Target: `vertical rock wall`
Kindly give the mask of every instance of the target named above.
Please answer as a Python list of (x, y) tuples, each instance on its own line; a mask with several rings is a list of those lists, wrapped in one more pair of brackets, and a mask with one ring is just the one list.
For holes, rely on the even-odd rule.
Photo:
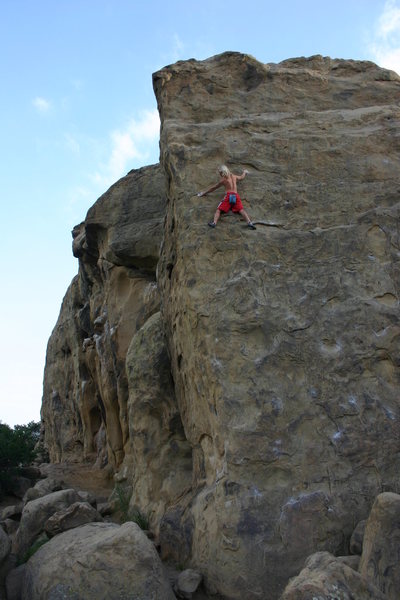
[(109, 189), (89, 211), (85, 221), (74, 229), (74, 255), (79, 258), (79, 274), (73, 281), (64, 299), (59, 318), (48, 344), (42, 410), (45, 441), (52, 461), (96, 459), (100, 465), (110, 464), (116, 470), (129, 450), (128, 385), (125, 366), (128, 347), (135, 333), (159, 307), (159, 298), (155, 278), (165, 210), (164, 179), (159, 165), (131, 172)]
[[(87, 460), (111, 467), (132, 489), (131, 505), (149, 514), (164, 557), (203, 571), (207, 588), (231, 599), (278, 598), (289, 577), (299, 572), (307, 555), (319, 550), (343, 553), (355, 523), (367, 515), (377, 492), (396, 489), (399, 469), (399, 238), (400, 78), (370, 63), (315, 57), (266, 66), (246, 55), (228, 53), (208, 60), (179, 62), (154, 74), (154, 86), (161, 118), (161, 165), (130, 172), (101, 197), (74, 232), (74, 253), (79, 259), (79, 273), (70, 286), (48, 346), (42, 412), (45, 439), (52, 461)], [(199, 198), (195, 195), (217, 181), (217, 165), (227, 163), (235, 173), (246, 167), (251, 173), (239, 186), (244, 206), (258, 226), (254, 232), (232, 214), (222, 218), (215, 231), (207, 227), (222, 193)]]
[[(367, 63), (316, 58), (289, 60), (277, 65), (263, 65), (248, 56), (229, 53), (202, 62), (188, 61), (167, 67), (154, 75), (154, 86), (161, 117), (161, 160), (167, 179), (168, 206), (164, 245), (159, 268), (159, 286), (178, 403), (186, 435), (193, 448), (193, 499), (176, 520), (166, 517), (166, 530), (183, 539), (178, 551), (188, 547), (195, 565), (204, 571), (210, 584), (230, 598), (277, 598), (288, 577), (300, 570), (305, 556), (322, 548), (337, 554), (344, 551), (355, 520), (365, 516), (377, 492), (396, 485), (399, 467), (399, 237), (400, 79), (394, 74)], [(259, 228), (253, 232), (231, 214), (222, 219), (214, 231), (206, 227), (223, 192), (198, 199), (194, 194), (217, 181), (217, 165), (227, 163), (235, 173), (246, 167), (251, 173), (239, 187), (246, 209)]]

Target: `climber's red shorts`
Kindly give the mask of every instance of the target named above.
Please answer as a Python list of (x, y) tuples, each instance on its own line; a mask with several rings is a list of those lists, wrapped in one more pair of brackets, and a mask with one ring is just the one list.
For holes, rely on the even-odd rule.
[[(230, 209), (234, 212), (238, 212), (243, 209), (243, 207), (239, 194), (232, 192), (227, 192), (222, 202), (218, 205), (217, 209), (225, 213), (229, 212)], [(229, 198), (233, 194), (236, 198), (236, 202), (233, 204), (230, 203)]]

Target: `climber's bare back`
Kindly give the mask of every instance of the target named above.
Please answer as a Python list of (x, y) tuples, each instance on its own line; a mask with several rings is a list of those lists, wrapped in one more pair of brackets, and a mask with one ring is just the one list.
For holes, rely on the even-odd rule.
[(231, 173), (230, 173), (228, 177), (222, 177), (220, 181), (220, 185), (224, 186), (227, 192), (233, 192), (237, 193), (237, 181), (242, 179), (245, 177), (242, 175), (235, 175)]

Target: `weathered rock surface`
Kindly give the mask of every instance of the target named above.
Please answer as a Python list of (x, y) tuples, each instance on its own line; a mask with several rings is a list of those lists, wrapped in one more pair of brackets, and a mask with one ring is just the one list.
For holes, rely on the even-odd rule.
[(78, 494), (82, 503), (87, 503), (92, 506), (92, 507), (97, 508), (97, 500), (95, 496), (89, 492), (83, 491), (78, 491)]
[(175, 591), (180, 599), (181, 598), (190, 600), (193, 596), (193, 594), (198, 588), (202, 580), (202, 574), (192, 569), (186, 569), (179, 574), (175, 587)]
[(366, 520), (363, 520), (358, 523), (351, 536), (350, 540), (349, 549), (351, 554), (361, 555), (362, 551), (364, 535), (365, 532)]
[[(228, 598), (259, 598), (267, 589), (271, 599), (278, 596), (289, 576), (299, 571), (306, 555), (321, 549), (344, 554), (355, 521), (365, 517), (379, 488), (395, 485), (399, 466), (399, 344), (398, 308), (400, 108), (400, 77), (371, 64), (318, 57), (291, 60), (275, 65), (264, 65), (247, 56), (230, 53), (201, 62), (189, 61), (167, 67), (154, 75), (154, 85), (161, 117), (161, 160), (167, 176), (168, 204), (163, 250), (159, 266), (159, 286), (176, 394), (185, 432), (193, 450), (193, 500), (180, 519), (192, 519), (191, 561)], [(246, 167), (250, 172), (240, 189), (251, 218), (269, 224), (252, 232), (230, 215), (214, 230), (206, 230), (221, 193), (211, 199), (192, 196), (217, 180), (216, 167), (225, 161), (236, 173)], [(180, 546), (188, 545), (183, 524)]]
[(5, 600), (5, 581), (6, 577), (9, 572), (15, 565), (13, 557), (10, 553), (11, 549), (11, 539), (3, 528), (4, 527), (0, 526), (0, 599)]
[(6, 582), (6, 596), (7, 600), (21, 600), (22, 585), (23, 579), (25, 575), (26, 569), (26, 565), (24, 564), (19, 566), (14, 569), (7, 575)]
[(2, 520), (0, 523), (0, 525), (4, 530), (7, 535), (12, 536), (17, 530), (19, 525), (18, 521), (15, 520), (10, 518), (9, 518)]
[(313, 599), (324, 600), (342, 599), (347, 600), (388, 600), (386, 596), (370, 582), (363, 578), (359, 573), (348, 566), (339, 558), (333, 556), (327, 552), (319, 552), (308, 558), (304, 568), (299, 575), (290, 582), (279, 600), (309, 600)]
[(29, 478), (21, 476), (16, 476), (11, 479), (9, 491), (12, 495), (18, 498), (23, 499), (25, 494), (32, 486), (32, 482)]
[[(398, 453), (399, 425), (399, 241), (400, 78), (368, 62), (334, 60), (317, 56), (264, 65), (246, 55), (227, 53), (208, 60), (179, 62), (154, 74), (154, 86), (161, 118), (161, 165), (130, 173), (100, 199), (74, 233), (74, 252), (80, 262), (80, 271), (65, 297), (59, 319), (48, 345), (42, 412), (45, 436), (52, 461), (90, 458), (120, 468), (119, 479), (133, 487), (132, 505), (151, 514), (152, 527), (159, 535), (162, 556), (191, 565), (203, 573), (206, 588), (232, 599), (278, 598), (290, 577), (300, 572), (305, 556), (320, 551), (345, 555), (355, 523), (366, 518), (376, 494), (397, 486), (400, 458)], [(235, 173), (246, 167), (251, 172), (239, 189), (246, 209), (259, 228), (251, 232), (231, 214), (223, 218), (214, 231), (206, 227), (222, 194), (200, 199), (194, 195), (217, 181), (217, 164), (227, 163)], [(143, 205), (154, 207), (148, 221), (135, 222)], [(357, 574), (336, 565), (350, 589)], [(155, 272), (161, 238), (161, 255)]]
[(92, 522), (99, 522), (104, 521), (102, 517), (88, 502), (76, 502), (68, 507), (54, 513), (44, 524), (44, 531), (49, 538), (66, 531)]
[(1, 520), (12, 519), (19, 519), (22, 513), (23, 507), (22, 503), (19, 504), (6, 506), (2, 511), (1, 514)]
[(0, 527), (0, 564), (5, 559), (10, 552), (11, 548), (11, 542), (9, 537), (2, 527)]
[(98, 458), (101, 467), (108, 462), (115, 468), (122, 462), (129, 439), (127, 407), (128, 392), (125, 371), (125, 360), (128, 347), (133, 335), (160, 306), (155, 281), (155, 270), (158, 258), (165, 208), (164, 181), (159, 165), (131, 172), (110, 188), (89, 211), (85, 221), (74, 229), (74, 253), (79, 259), (79, 274), (73, 281), (64, 299), (59, 318), (48, 344), (44, 383), (42, 414), (45, 441), (52, 462)]
[(6, 580), (10, 572), (15, 569), (16, 565), (16, 557), (11, 552), (0, 565), (0, 596), (1, 600), (10, 600), (6, 595)]
[(135, 523), (126, 523), (121, 526), (108, 523), (93, 523), (58, 535), (42, 546), (28, 562), (22, 588), (22, 600), (38, 600), (44, 598), (58, 598), (65, 597), (77, 600), (94, 600), (152, 598), (159, 600), (174, 600), (175, 597), (163, 572), (161, 562), (153, 545)]
[(134, 336), (130, 345), (126, 360), (129, 391), (129, 400), (128, 407), (131, 448), (124, 465), (133, 491), (130, 503), (132, 508), (137, 507), (149, 514), (154, 532), (158, 536), (158, 527), (169, 506), (181, 498), (190, 489), (192, 481), (192, 449), (185, 436), (181, 419), (176, 402), (165, 338), (160, 313), (155, 313)]
[(94, 465), (86, 462), (73, 463), (69, 462), (57, 463), (42, 465), (42, 469), (43, 473), (56, 482), (59, 482), (63, 489), (72, 488), (76, 489), (80, 497), (94, 506), (99, 502), (105, 502), (108, 498), (113, 489), (113, 478), (108, 468), (102, 469)]
[(23, 499), (25, 504), (30, 501), (44, 496), (53, 492), (61, 490), (63, 486), (59, 481), (51, 477), (48, 477), (37, 482), (34, 486), (27, 490), (25, 494)]
[(400, 570), (399, 566), (400, 546), (400, 495), (392, 493), (384, 493), (377, 496), (367, 521), (364, 537), (363, 548), (359, 570), (362, 576), (370, 580), (391, 600), (398, 600), (400, 587)]
[(68, 489), (51, 493), (45, 496), (31, 501), (26, 504), (22, 513), (20, 524), (13, 541), (13, 551), (18, 557), (23, 557), (37, 537), (43, 530), (45, 524), (49, 517), (58, 511), (67, 507), (76, 502), (80, 502), (80, 497), (76, 491), (72, 489)]

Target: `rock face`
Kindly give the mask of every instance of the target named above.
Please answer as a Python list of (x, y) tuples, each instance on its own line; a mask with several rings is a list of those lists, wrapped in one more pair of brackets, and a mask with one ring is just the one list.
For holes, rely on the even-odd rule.
[[(159, 268), (159, 284), (176, 393), (186, 434), (193, 448), (193, 502), (182, 518), (192, 517), (191, 560), (229, 598), (258, 598), (267, 588), (274, 599), (288, 576), (300, 568), (306, 555), (317, 549), (342, 553), (354, 523), (349, 522), (350, 515), (365, 516), (373, 498), (382, 486), (394, 485), (398, 463), (399, 407), (398, 238), (399, 196), (399, 77), (370, 64), (313, 57), (265, 66), (243, 55), (227, 54), (200, 63), (192, 61), (167, 67), (153, 76), (161, 118), (161, 155), (167, 178), (168, 204), (164, 246)], [(205, 223), (213, 213), (220, 193), (212, 200), (191, 197), (217, 180), (216, 165), (227, 161), (235, 173), (245, 167), (251, 172), (240, 187), (251, 219), (271, 224), (251, 232), (230, 215), (214, 230), (206, 231)]]
[(365, 579), (355, 570), (346, 565), (341, 559), (333, 556), (327, 552), (320, 552), (311, 556), (306, 562), (305, 566), (300, 575), (290, 582), (280, 600), (308, 600), (316, 598), (320, 600), (342, 599), (367, 600), (389, 600), (383, 593), (370, 582)]
[(42, 414), (45, 441), (52, 462), (98, 458), (98, 464), (110, 464), (115, 468), (121, 464), (129, 438), (127, 405), (128, 395), (125, 361), (128, 347), (133, 335), (159, 307), (159, 299), (155, 281), (155, 269), (157, 264), (165, 209), (164, 179), (159, 166), (153, 166), (130, 173), (109, 189), (89, 211), (85, 221), (74, 229), (73, 254), (79, 258), (79, 274), (73, 281), (65, 296), (59, 318), (48, 344), (43, 393)]
[(175, 587), (175, 591), (180, 598), (184, 598), (190, 600), (200, 584), (202, 579), (202, 575), (192, 569), (186, 569), (179, 574)]
[(399, 597), (400, 581), (399, 563), (400, 541), (400, 495), (392, 493), (383, 493), (376, 498), (366, 525), (361, 559), (359, 570), (364, 577), (369, 579), (387, 596), (388, 600), (395, 600)]
[(3, 562), (9, 553), (11, 549), (11, 543), (9, 538), (1, 526), (0, 527), (0, 563)]
[(64, 533), (57, 536), (41, 547), (28, 563), (23, 582), (21, 600), (38, 600), (44, 598), (70, 598), (76, 600), (124, 599), (149, 598), (156, 598), (160, 600), (174, 600), (174, 594), (163, 572), (161, 562), (153, 545), (135, 523), (127, 523), (122, 526), (109, 523), (93, 523)]
[(99, 522), (104, 521), (102, 517), (88, 502), (76, 502), (68, 507), (54, 513), (44, 524), (44, 531), (49, 538), (66, 531), (92, 522)]
[(132, 487), (131, 505), (151, 514), (154, 531), (158, 535), (160, 522), (169, 505), (173, 504), (183, 496), (191, 487), (192, 469), (192, 449), (186, 438), (176, 401), (165, 337), (160, 313), (155, 313), (134, 336), (130, 345), (126, 359), (129, 393), (128, 412), (129, 418), (130, 448), (121, 471), (126, 472)]
[(51, 493), (43, 497), (31, 501), (26, 504), (23, 510), (20, 523), (13, 544), (13, 551), (19, 558), (23, 558), (24, 554), (28, 551), (31, 545), (42, 531), (44, 526), (48, 519), (58, 511), (66, 508), (80, 500), (78, 493), (73, 489), (68, 489)]
[(61, 491), (62, 487), (60, 483), (52, 478), (46, 478), (39, 481), (32, 487), (28, 489), (23, 499), (25, 504), (30, 501), (44, 496), (52, 492), (57, 491)]
[(307, 600), (312, 597), (329, 600), (333, 598), (360, 600), (372, 599), (395, 600), (399, 597), (399, 579), (398, 558), (400, 551), (399, 525), (400, 521), (400, 498), (398, 494), (385, 492), (377, 496), (367, 520), (358, 524), (351, 539), (354, 548), (361, 556), (349, 556), (335, 557), (326, 552), (318, 552), (307, 559), (304, 567), (300, 574), (289, 582), (280, 600)]
[(357, 555), (361, 555), (366, 523), (366, 520), (363, 520), (358, 523), (351, 536), (350, 540), (349, 549), (351, 554)]
[[(156, 73), (153, 79), (161, 120), (161, 165), (131, 173), (105, 193), (74, 233), (74, 249), (81, 271), (68, 292), (48, 348), (42, 411), (46, 443), (52, 460), (97, 458), (120, 469), (119, 476), (133, 486), (132, 505), (148, 513), (164, 557), (189, 564), (204, 574), (205, 587), (231, 599), (278, 598), (290, 577), (300, 572), (306, 556), (319, 551), (345, 555), (355, 523), (365, 519), (378, 492), (396, 488), (399, 466), (399, 339), (398, 310), (399, 278), (399, 239), (400, 77), (371, 63), (315, 57), (265, 65), (244, 54), (227, 53), (208, 60), (179, 62)], [(253, 232), (230, 213), (212, 230), (207, 227), (222, 193), (201, 199), (194, 195), (217, 181), (217, 165), (227, 163), (234, 172), (251, 171), (239, 188), (245, 208), (258, 226)], [(143, 203), (155, 207), (148, 220), (135, 223)]]

